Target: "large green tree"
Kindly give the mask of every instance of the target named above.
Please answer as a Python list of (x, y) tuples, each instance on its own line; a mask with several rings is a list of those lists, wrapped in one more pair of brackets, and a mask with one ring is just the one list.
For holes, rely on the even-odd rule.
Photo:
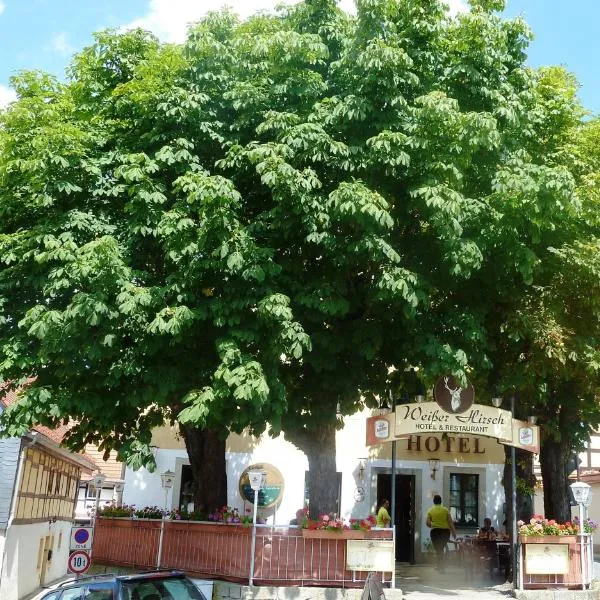
[(523, 21), (498, 17), (502, 1), (472, 1), (472, 11), (453, 20), (438, 0), (361, 0), (355, 18), (340, 11), (332, 0), (308, 0), (273, 16), (260, 15), (242, 23), (229, 13), (213, 14), (191, 28), (183, 46), (162, 45), (146, 32), (97, 34), (96, 43), (74, 59), (65, 85), (39, 73), (23, 73), (13, 80), (19, 99), (0, 119), (0, 376), (16, 385), (34, 376), (17, 405), (2, 416), (8, 435), (17, 433), (35, 421), (50, 424), (73, 417), (78, 423), (65, 442), (76, 448), (90, 441), (142, 463), (152, 427), (168, 419), (181, 425), (198, 487), (196, 501), (210, 506), (224, 501), (224, 437), (228, 431), (282, 431), (308, 455), (312, 513), (335, 510), (335, 413), (350, 414), (385, 391), (389, 368), (421, 364), (425, 382), (443, 373), (487, 376), (502, 360), (496, 335), (532, 282), (539, 248), (547, 248), (553, 228), (563, 233), (577, 210), (572, 174), (560, 163), (543, 159), (553, 127), (541, 128), (553, 110), (540, 92), (539, 77), (523, 65), (529, 32)]
[[(560, 194), (555, 177), (542, 186), (513, 186), (504, 198), (516, 200), (524, 220), (514, 219), (519, 234), (527, 243), (530, 267), (525, 286), (516, 289), (503, 277), (506, 292), (495, 303), (487, 328), (491, 337), (490, 354), (494, 367), (492, 374), (506, 396), (515, 395), (517, 417), (538, 416), (542, 434), (540, 459), (544, 489), (545, 514), (549, 517), (564, 520), (571, 518), (568, 487), (573, 455), (582, 449), (590, 434), (600, 424), (600, 409), (596, 398), (599, 384), (597, 347), (599, 338), (597, 289), (598, 207), (595, 183), (598, 172), (598, 154), (594, 142), (598, 134), (598, 121), (582, 122), (583, 110), (576, 96), (577, 81), (562, 69), (552, 68), (539, 71), (534, 91), (531, 118), (535, 131), (527, 147), (539, 169), (559, 175), (564, 183)], [(528, 464), (523, 476), (531, 473), (531, 461), (520, 460), (520, 464)]]

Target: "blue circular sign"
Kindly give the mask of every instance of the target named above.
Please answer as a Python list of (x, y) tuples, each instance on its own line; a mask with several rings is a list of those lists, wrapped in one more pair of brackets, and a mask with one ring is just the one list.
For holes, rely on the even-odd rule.
[(75, 541), (79, 544), (83, 544), (87, 542), (89, 539), (89, 534), (88, 530), (84, 529), (79, 529), (75, 531), (74, 537)]

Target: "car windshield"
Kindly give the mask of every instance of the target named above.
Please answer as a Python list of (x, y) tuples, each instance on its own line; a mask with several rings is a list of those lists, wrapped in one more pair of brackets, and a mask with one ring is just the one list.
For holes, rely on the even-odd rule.
[(128, 581), (123, 581), (123, 600), (206, 600), (204, 596), (189, 580), (181, 578), (167, 578), (161, 579), (157, 578)]

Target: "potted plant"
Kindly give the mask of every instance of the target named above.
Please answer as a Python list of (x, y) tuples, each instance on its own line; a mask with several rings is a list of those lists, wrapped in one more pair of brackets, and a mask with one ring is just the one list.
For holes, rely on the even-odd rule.
[(561, 543), (565, 544), (574, 543), (579, 532), (579, 525), (575, 522), (567, 522), (563, 524), (559, 523), (552, 519), (549, 520), (540, 515), (535, 515), (526, 523), (519, 520), (518, 525), (519, 539), (521, 543)]
[(343, 519), (333, 515), (322, 514), (317, 520), (305, 518), (301, 524), (303, 537), (310, 538), (353, 539), (363, 539), (367, 537), (367, 533), (376, 523), (375, 517), (371, 515), (365, 519), (351, 519), (348, 525)]

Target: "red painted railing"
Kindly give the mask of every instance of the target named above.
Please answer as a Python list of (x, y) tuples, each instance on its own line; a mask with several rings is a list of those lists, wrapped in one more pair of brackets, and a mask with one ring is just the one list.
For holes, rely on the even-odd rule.
[[(252, 527), (200, 522), (99, 518), (96, 523), (92, 557), (94, 564), (129, 566), (138, 569), (170, 568), (183, 570), (192, 575), (205, 578), (215, 578), (246, 584), (249, 577), (252, 535)], [(304, 537), (298, 528), (257, 526), (254, 568), (254, 584), (259, 585), (307, 585), (349, 587), (362, 586), (368, 573), (346, 570), (346, 540), (338, 534), (325, 539)], [(370, 531), (367, 537), (375, 539), (392, 539), (392, 530)], [(388, 572), (387, 581), (392, 576)]]

